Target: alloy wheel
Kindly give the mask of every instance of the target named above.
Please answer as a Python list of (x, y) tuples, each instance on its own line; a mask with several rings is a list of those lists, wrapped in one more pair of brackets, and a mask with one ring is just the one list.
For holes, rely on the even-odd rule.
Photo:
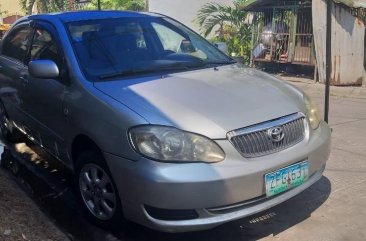
[(81, 170), (79, 176), (79, 187), (82, 199), (84, 203), (91, 213), (97, 218), (101, 220), (108, 220), (112, 218), (116, 210), (117, 204), (117, 199), (113, 184), (109, 176), (104, 169), (99, 166), (95, 164), (85, 164)]

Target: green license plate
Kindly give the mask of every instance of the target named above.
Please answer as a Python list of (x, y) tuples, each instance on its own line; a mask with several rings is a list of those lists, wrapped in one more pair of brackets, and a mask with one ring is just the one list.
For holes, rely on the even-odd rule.
[(304, 183), (308, 179), (309, 175), (309, 165), (307, 161), (298, 163), (278, 170), (274, 172), (266, 174), (265, 176), (266, 196), (269, 197), (276, 195), (298, 186)]

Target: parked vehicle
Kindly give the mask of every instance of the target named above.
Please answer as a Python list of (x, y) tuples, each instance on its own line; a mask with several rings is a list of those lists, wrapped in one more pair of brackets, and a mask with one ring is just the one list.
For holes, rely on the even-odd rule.
[(315, 106), (305, 94), (290, 85), (262, 72), (238, 64), (193, 31), (172, 19), (158, 14), (111, 11), (91, 11), (28, 16), (18, 20), (4, 38), (0, 58), (0, 106), (1, 130), (4, 137), (11, 139), (16, 131), (20, 131), (68, 167), (74, 172), (78, 193), (86, 215), (93, 221), (101, 225), (120, 223), (121, 216), (154, 229), (171, 232), (180, 232), (206, 229), (265, 210), (300, 193), (321, 178), (330, 150), (330, 128), (319, 117)]

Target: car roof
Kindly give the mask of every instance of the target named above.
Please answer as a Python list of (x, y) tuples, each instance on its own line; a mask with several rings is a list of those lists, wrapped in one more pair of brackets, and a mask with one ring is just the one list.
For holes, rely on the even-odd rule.
[(100, 11), (83, 11), (61, 12), (57, 13), (41, 14), (31, 15), (25, 18), (30, 20), (35, 19), (53, 21), (51, 20), (59, 19), (64, 22), (78, 21), (96, 19), (114, 18), (131, 17), (162, 17), (163, 15), (158, 14), (154, 13), (144, 12), (122, 11), (115, 11), (109, 10), (107, 11), (104, 10)]

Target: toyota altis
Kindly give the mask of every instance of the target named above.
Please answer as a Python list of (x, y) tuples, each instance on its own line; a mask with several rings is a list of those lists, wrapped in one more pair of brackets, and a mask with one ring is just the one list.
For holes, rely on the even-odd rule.
[(330, 152), (330, 128), (320, 119), (315, 105), (305, 94), (288, 84), (269, 75), (237, 63), (190, 29), (168, 17), (156, 14), (110, 11), (97, 11), (28, 16), (17, 21), (5, 36), (2, 43), (0, 59), (0, 106), (1, 130), (4, 138), (11, 140), (20, 132), (72, 170), (75, 175), (75, 186), (83, 208), (90, 220), (104, 226), (121, 223), (122, 217), (155, 229), (172, 232), (203, 230), (265, 210), (297, 195), (321, 178)]

